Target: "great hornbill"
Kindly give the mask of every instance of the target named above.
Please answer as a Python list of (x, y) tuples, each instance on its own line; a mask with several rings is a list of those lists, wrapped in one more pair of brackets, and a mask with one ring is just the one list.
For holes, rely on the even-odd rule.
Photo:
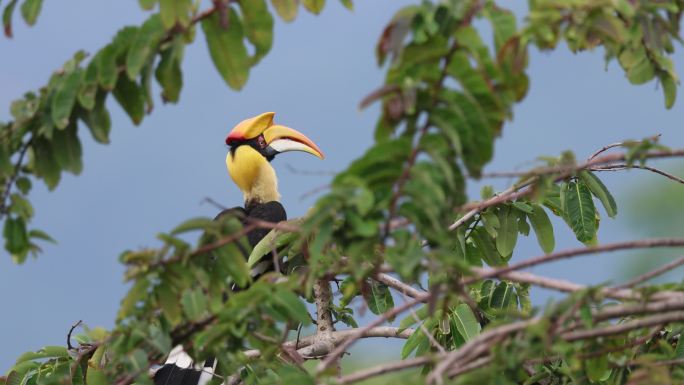
[[(243, 219), (243, 225), (249, 223), (250, 218), (276, 223), (287, 219), (285, 209), (279, 201), (280, 197), (278, 190), (276, 173), (270, 163), (278, 153), (290, 151), (303, 151), (323, 159), (324, 155), (315, 143), (301, 133), (291, 128), (272, 123), (275, 113), (267, 112), (242, 121), (233, 128), (225, 140), (230, 149), (226, 158), (227, 169), (232, 179), (244, 194), (244, 207), (237, 207), (225, 210), (217, 215), (217, 219), (223, 215), (235, 214)], [(205, 361), (203, 365), (195, 365), (192, 359), (183, 351), (180, 345), (173, 349), (164, 365), (154, 373), (154, 385), (204, 385), (212, 378), (216, 363), (213, 359)], [(253, 247), (268, 233), (269, 229), (254, 229), (247, 234), (249, 243)], [(253, 275), (262, 274), (268, 267), (261, 266), (251, 271)], [(271, 264), (271, 259), (266, 260)]]

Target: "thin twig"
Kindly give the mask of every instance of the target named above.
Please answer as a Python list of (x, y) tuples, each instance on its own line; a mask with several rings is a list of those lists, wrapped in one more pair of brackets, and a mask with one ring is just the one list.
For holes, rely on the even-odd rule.
[[(512, 271), (498, 275), (500, 278), (519, 283), (528, 283), (533, 285), (563, 292), (572, 293), (588, 289), (590, 287), (565, 280), (539, 276), (531, 273), (525, 272)], [(644, 297), (641, 293), (632, 291), (627, 288), (619, 288), (612, 287), (608, 288), (600, 288), (599, 293), (605, 297), (624, 300), (634, 300), (643, 299)], [(674, 292), (659, 292), (650, 296), (649, 299), (655, 300), (671, 298), (675, 293), (684, 299), (684, 293)], [(484, 273), (488, 270), (480, 268), (472, 268), (475, 273)]]
[(210, 197), (206, 197), (199, 203), (208, 203), (212, 205), (220, 210), (224, 210), (229, 209), (225, 206), (224, 206), (215, 200)]
[(667, 324), (671, 322), (677, 322), (684, 321), (684, 311), (678, 311), (669, 313), (661, 314), (625, 322), (620, 324), (606, 326), (599, 328), (562, 333), (560, 337), (569, 342), (585, 339), (623, 334), (632, 330), (663, 324)]
[(70, 350), (74, 349), (72, 345), (71, 344), (71, 338), (72, 334), (76, 327), (80, 326), (82, 324), (82, 320), (80, 320), (78, 321), (72, 325), (67, 335), (67, 346), (68, 350)]
[[(369, 329), (362, 333), (360, 338), (392, 338), (407, 339), (416, 331), (410, 328), (404, 329), (400, 329), (396, 327), (384, 326), (380, 326)], [(299, 338), (283, 343), (281, 348), (295, 348), (298, 352), (303, 353), (302, 349), (313, 345), (317, 342), (317, 338), (316, 334)], [(343, 342), (350, 336), (357, 333), (360, 328), (354, 328), (345, 330), (333, 331), (331, 334), (335, 347)], [(260, 350), (248, 350), (242, 353), (248, 358), (253, 359), (261, 356)], [(329, 354), (325, 350), (322, 354)]]
[(24, 158), (33, 140), (31, 139), (21, 146), (18, 158), (13, 171), (5, 186), (2, 196), (0, 199), (0, 218), (7, 214), (8, 207), (7, 200), (10, 196), (12, 187), (16, 181), (19, 175)]
[(633, 287), (641, 283), (663, 274), (675, 268), (684, 264), (684, 256), (679, 258), (658, 268), (651, 271), (638, 276), (620, 285), (614, 286), (613, 289), (624, 289)]
[(589, 168), (589, 170), (594, 171), (615, 171), (628, 170), (632, 168), (641, 169), (653, 172), (666, 177), (670, 179), (679, 183), (684, 184), (684, 179), (681, 178), (651, 166), (641, 165), (614, 164), (614, 165), (599, 166), (595, 167)]

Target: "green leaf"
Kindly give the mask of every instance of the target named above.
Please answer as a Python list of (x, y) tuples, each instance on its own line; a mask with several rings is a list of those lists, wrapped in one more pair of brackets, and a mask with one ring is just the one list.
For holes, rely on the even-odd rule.
[(145, 113), (145, 96), (141, 87), (126, 76), (120, 76), (113, 91), (114, 96), (124, 110), (132, 120), (134, 124), (138, 125), (142, 120)]
[(403, 359), (407, 358), (410, 354), (420, 346), (425, 344), (429, 344), (429, 340), (423, 331), (424, 329), (429, 331), (435, 326), (436, 322), (433, 318), (423, 323), (423, 327), (417, 328), (414, 332), (406, 341), (403, 346), (401, 354), (401, 358)]
[(60, 167), (77, 175), (81, 172), (83, 167), (82, 158), (82, 148), (81, 143), (77, 135), (77, 125), (74, 123), (64, 130), (59, 130), (54, 133), (52, 141), (55, 157)]
[(10, 212), (13, 213), (27, 221), (33, 216), (34, 211), (32, 206), (30, 202), (19, 194), (13, 193), (11, 196)]
[(54, 153), (52, 143), (42, 138), (35, 138), (31, 147), (33, 156), (33, 165), (35, 173), (44, 180), (49, 190), (54, 190), (58, 183), (59, 183), (61, 170)]
[(17, 371), (13, 370), (7, 374), (5, 381), (2, 385), (20, 385), (24, 382), (22, 378), (23, 376), (18, 373)]
[(242, 12), (244, 26), (247, 39), (255, 46), (255, 63), (268, 52), (272, 48), (273, 37), (273, 29), (274, 21), (272, 16), (268, 10), (266, 0), (241, 0), (240, 5)]
[(84, 81), (82, 84), (77, 96), (78, 101), (81, 106), (87, 110), (91, 110), (95, 107), (96, 98), (98, 87), (96, 83), (89, 83)]
[(507, 259), (511, 256), (516, 244), (518, 235), (517, 220), (517, 216), (514, 211), (511, 210), (509, 206), (504, 206), (499, 209), (498, 216), (500, 226), (497, 232), (496, 243), (496, 247), (500, 254), (502, 256)]
[(586, 185), (594, 196), (595, 196), (600, 200), (606, 211), (609, 217), (613, 218), (617, 213), (617, 205), (612, 195), (602, 182), (594, 173), (587, 171), (581, 171), (579, 175), (581, 179)]
[(24, 19), (28, 25), (34, 25), (40, 12), (42, 5), (42, 0), (25, 0), (21, 7), (21, 12)]
[(111, 120), (109, 112), (106, 108), (105, 104), (108, 93), (99, 91), (95, 98), (95, 102), (93, 108), (82, 112), (81, 118), (88, 127), (93, 137), (98, 143), (107, 144), (109, 143), (109, 135), (111, 128)]
[(157, 297), (157, 302), (167, 319), (174, 325), (181, 321), (181, 308), (178, 306), (179, 302), (179, 297), (177, 292), (173, 290), (171, 286), (168, 282), (165, 281), (154, 289)]
[(215, 221), (209, 218), (205, 217), (197, 217), (185, 221), (173, 229), (169, 234), (174, 235), (191, 231), (199, 230), (203, 230), (203, 231), (216, 225)]
[(498, 7), (492, 3), (488, 3), (485, 14), (490, 20), (493, 28), (494, 35), (495, 47), (498, 52), (501, 48), (515, 33), (517, 29), (516, 26), (516, 16), (510, 11)]
[(15, 363), (17, 364), (23, 362), (31, 360), (42, 359), (47, 358), (68, 357), (68, 352), (65, 346), (46, 346), (35, 352), (28, 352), (24, 353), (18, 357)]
[(154, 7), (157, 2), (157, 0), (139, 0), (139, 4), (142, 9), (146, 10), (150, 10)]
[(678, 341), (674, 352), (674, 356), (673, 359), (680, 359), (684, 358), (684, 338), (680, 337)]
[(677, 87), (675, 81), (671, 76), (667, 75), (660, 76), (660, 78), (663, 89), (665, 100), (665, 105), (667, 109), (671, 109), (676, 99)]
[(161, 21), (166, 29), (170, 29), (176, 25), (176, 23), (184, 27), (188, 26), (190, 22), (190, 12), (192, 5), (192, 0), (159, 0)]
[(194, 289), (185, 289), (181, 298), (181, 304), (184, 312), (188, 319), (195, 321), (199, 320), (204, 315), (207, 310), (208, 301), (205, 295), (199, 287)]
[(302, 0), (302, 2), (305, 8), (311, 12), (315, 14), (319, 14), (322, 10), (323, 9), (325, 4), (325, 0)]
[(585, 183), (573, 181), (567, 184), (564, 196), (566, 213), (573, 231), (580, 242), (588, 242), (592, 240), (596, 233), (596, 212), (591, 193)]
[(291, 22), (296, 18), (298, 10), (299, 4), (299, 0), (271, 0), (271, 2), (278, 15), (286, 22)]
[(481, 327), (472, 310), (467, 304), (459, 304), (452, 312), (452, 318), (460, 335), (464, 338), (465, 341), (468, 341), (480, 334)]
[(137, 304), (142, 300), (147, 297), (150, 284), (149, 280), (146, 278), (142, 278), (137, 280), (122, 300), (121, 305), (117, 314), (117, 319), (119, 320), (124, 319), (128, 317), (132, 314), (135, 309)]
[(31, 180), (29, 178), (25, 177), (20, 177), (16, 180), (15, 184), (18, 189), (25, 195), (29, 192), (32, 186)]
[(3, 235), (5, 239), (5, 249), (13, 255), (22, 255), (27, 252), (29, 245), (25, 222), (22, 218), (12, 218), (10, 217), (5, 220)]
[(82, 76), (82, 71), (78, 69), (66, 75), (59, 83), (52, 99), (51, 107), (52, 121), (58, 129), (63, 129), (69, 125), (71, 115), (76, 99), (77, 94), (79, 89)]
[(482, 228), (476, 228), (470, 233), (470, 237), (473, 241), (481, 257), (488, 265), (493, 267), (498, 266), (502, 266), (506, 264), (506, 260), (499, 253), (492, 239), (486, 231)]
[(184, 45), (181, 39), (177, 39), (172, 46), (161, 53), (161, 60), (155, 72), (155, 76), (162, 89), (162, 100), (174, 103), (178, 102), (183, 83), (182, 73), (180, 65), (183, 57)]
[(12, 33), (12, 16), (18, 0), (11, 0), (5, 7), (2, 18), (3, 20), (4, 34), (5, 32), (6, 37), (11, 38), (13, 34)]
[(496, 309), (503, 310), (513, 306), (516, 306), (517, 304), (515, 300), (514, 285), (506, 282), (500, 282), (496, 287), (493, 292), (490, 299), (490, 307)]
[(585, 369), (587, 376), (592, 383), (598, 383), (607, 379), (610, 374), (609, 364), (607, 355), (601, 355), (596, 357), (588, 359), (584, 362), (585, 364)]
[(279, 367), (275, 371), (278, 381), (275, 383), (282, 384), (312, 385), (317, 384), (312, 377), (308, 373), (301, 369), (297, 367), (290, 365), (284, 365)]
[(152, 15), (142, 26), (138, 31), (131, 44), (126, 57), (126, 71), (130, 80), (135, 80), (140, 73), (144, 66), (150, 62), (156, 52), (159, 43), (164, 35), (164, 31), (159, 15)]
[(33, 229), (28, 232), (30, 238), (34, 239), (38, 239), (56, 244), (57, 242), (45, 232), (37, 229)]
[(399, 329), (403, 330), (415, 324), (415, 323), (425, 319), (429, 314), (430, 309), (428, 305), (423, 305), (414, 312), (415, 313), (410, 314), (400, 321)]
[(552, 225), (543, 207), (537, 204), (533, 204), (533, 212), (527, 215), (529, 219), (537, 237), (537, 240), (542, 250), (546, 253), (552, 252), (555, 246), (555, 239)]
[(107, 377), (103, 371), (97, 368), (89, 367), (87, 370), (85, 378), (86, 380), (86, 384), (91, 385), (109, 385), (110, 383)]
[(341, 2), (345, 8), (349, 9), (347, 10), (353, 11), (353, 4), (352, 0), (341, 0)]
[(97, 61), (90, 65), (95, 65), (97, 69), (99, 82), (105, 90), (111, 90), (116, 86), (118, 75), (117, 63), (116, 62), (117, 48), (113, 43), (108, 45), (100, 51), (96, 57)]
[(372, 280), (368, 282), (367, 289), (362, 291), (363, 296), (367, 304), (370, 311), (374, 314), (378, 315), (388, 311), (394, 307), (394, 302), (389, 289), (385, 284)]
[(305, 326), (311, 324), (311, 319), (306, 307), (302, 302), (298, 296), (291, 291), (282, 286), (277, 286), (273, 294), (273, 302), (286, 310), (292, 319), (301, 323)]
[(242, 88), (248, 79), (250, 63), (246, 48), (243, 41), (243, 33), (242, 24), (237, 14), (233, 8), (229, 9), (229, 28), (222, 28), (218, 12), (202, 21), (202, 26), (213, 63), (225, 82), (232, 88), (238, 90)]
[(238, 286), (243, 288), (246, 287), (251, 280), (251, 276), (249, 268), (242, 253), (235, 243), (230, 243), (213, 250), (213, 252), (221, 266), (230, 276)]
[[(247, 264), (250, 268), (253, 267), (266, 255), (270, 256), (273, 250), (278, 250), (284, 246), (289, 244), (296, 239), (298, 235), (297, 233), (279, 229), (272, 230), (255, 245), (250, 254)], [(284, 223), (296, 225), (301, 224), (302, 219), (293, 219)]]

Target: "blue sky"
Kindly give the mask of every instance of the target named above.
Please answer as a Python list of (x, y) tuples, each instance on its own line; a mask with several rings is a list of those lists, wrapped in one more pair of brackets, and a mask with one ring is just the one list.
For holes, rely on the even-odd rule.
[[(301, 12), (295, 23), (276, 22), (274, 48), (252, 72), (245, 88), (240, 93), (229, 90), (212, 66), (202, 35), (187, 49), (183, 65), (185, 85), (178, 105), (157, 104), (154, 112), (137, 128), (113, 102), (112, 145), (102, 146), (83, 134), (85, 167), (80, 177), (66, 175), (55, 192), (49, 192), (39, 182), (30, 194), (37, 213), (34, 225), (49, 232), (60, 243), (46, 246), (43, 256), (16, 267), (7, 256), (0, 257), (0, 302), (2, 309), (0, 372), (4, 372), (21, 352), (50, 344), (63, 344), (70, 325), (80, 319), (92, 326), (112, 326), (119, 302), (126, 290), (117, 256), (126, 249), (156, 245), (155, 233), (168, 230), (187, 217), (216, 214), (216, 208), (200, 202), (207, 196), (227, 205), (239, 205), (243, 198), (226, 173), (224, 136), (237, 121), (265, 111), (277, 111), (277, 121), (306, 133), (326, 152), (325, 162), (304, 154), (287, 154), (275, 160), (284, 204), (291, 218), (302, 214), (314, 202), (316, 194), (308, 194), (329, 182), (328, 173), (342, 169), (370, 145), (378, 106), (360, 112), (356, 106), (363, 96), (382, 83), (383, 71), (375, 66), (374, 45), (383, 27), (398, 7), (411, 1), (384, 0), (356, 1), (354, 13), (331, 0), (320, 17)], [(500, 171), (525, 168), (538, 155), (554, 155), (571, 148), (581, 160), (607, 143), (661, 133), (663, 142), (674, 147), (684, 147), (684, 100), (679, 100), (671, 111), (664, 110), (662, 93), (653, 83), (632, 87), (614, 62), (606, 68), (600, 51), (575, 55), (563, 48), (549, 54), (533, 51), (530, 64), (531, 88), (528, 96), (515, 110), (514, 121), (506, 125), (496, 146), (495, 159), (485, 170)], [(14, 39), (0, 39), (0, 120), (8, 120), (10, 102), (28, 90), (35, 90), (78, 49), (93, 52), (108, 42), (122, 24), (140, 24), (146, 16), (134, 1), (74, 0), (68, 2), (46, 1), (36, 27), (28, 29), (17, 18)], [(586, 283), (604, 282), (614, 276), (613, 264), (621, 261), (622, 255), (578, 259), (534, 270), (540, 273)], [(619, 203), (627, 201), (634, 186), (668, 182), (639, 170), (608, 175), (605, 180)], [(639, 229), (619, 215), (617, 220), (603, 219), (599, 239), (605, 242), (639, 237)], [(579, 246), (569, 231), (559, 224), (556, 231), (557, 248)], [(514, 259), (541, 253), (534, 238), (522, 240)], [(544, 303), (550, 294), (540, 290), (532, 293), (536, 304)], [(677, 72), (684, 75), (684, 56), (679, 52), (675, 57)], [(313, 176), (293, 173), (292, 169), (323, 172)], [(512, 181), (485, 181), (501, 188)], [(473, 183), (469, 190), (478, 197), (479, 183)], [(661, 162), (663, 169), (674, 168), (674, 162)], [(524, 1), (515, 1), (516, 10), (524, 10)], [(629, 210), (627, 204), (620, 206), (622, 212)]]

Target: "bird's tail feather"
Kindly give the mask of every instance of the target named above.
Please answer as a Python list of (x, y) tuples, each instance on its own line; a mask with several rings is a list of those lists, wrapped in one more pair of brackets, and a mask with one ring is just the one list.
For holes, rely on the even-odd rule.
[(174, 348), (170, 353), (168, 358), (163, 366), (154, 373), (154, 385), (205, 385), (213, 378), (216, 365), (216, 359), (209, 359), (205, 361), (203, 365), (195, 365), (193, 360), (188, 354), (184, 352), (180, 345)]

